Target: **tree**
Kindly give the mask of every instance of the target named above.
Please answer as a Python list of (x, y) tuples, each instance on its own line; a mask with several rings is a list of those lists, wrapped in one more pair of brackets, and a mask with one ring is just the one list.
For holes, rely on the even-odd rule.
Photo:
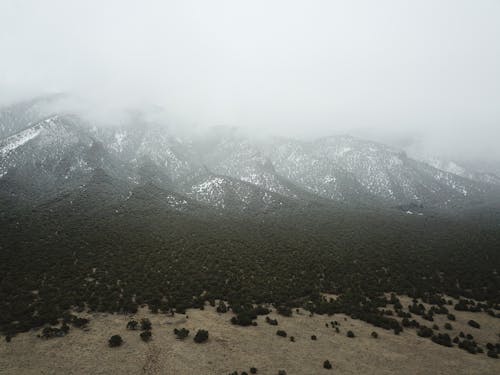
[(208, 331), (201, 329), (199, 330), (198, 330), (194, 338), (194, 341), (197, 343), (202, 343), (206, 341), (207, 341), (209, 336)]
[(108, 341), (109, 346), (112, 347), (117, 347), (122, 345), (123, 341), (123, 340), (120, 335), (112, 335)]

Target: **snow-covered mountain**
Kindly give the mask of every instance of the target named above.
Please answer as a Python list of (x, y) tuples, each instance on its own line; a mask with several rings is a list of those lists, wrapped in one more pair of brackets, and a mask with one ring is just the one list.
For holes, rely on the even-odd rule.
[(120, 196), (124, 196), (142, 186), (154, 186), (170, 193), (160, 194), (172, 206), (182, 207), (188, 202), (197, 201), (202, 205), (224, 209), (253, 210), (278, 209), (292, 202), (336, 202), (407, 207), (411, 205), (428, 208), (458, 208), (487, 202), (500, 196), (499, 177), (471, 171), (449, 162), (414, 160), (401, 151), (382, 144), (345, 136), (324, 137), (313, 141), (301, 141), (285, 138), (275, 138), (257, 141), (229, 129), (218, 128), (202, 137), (190, 139), (176, 137), (167, 127), (145, 121), (138, 117), (129, 123), (119, 126), (98, 126), (84, 122), (76, 116), (58, 115), (40, 118), (39, 101), (31, 104), (12, 106), (0, 112), (0, 195), (37, 200), (53, 198), (59, 194), (75, 189), (81, 189), (94, 179), (98, 171), (121, 182)]

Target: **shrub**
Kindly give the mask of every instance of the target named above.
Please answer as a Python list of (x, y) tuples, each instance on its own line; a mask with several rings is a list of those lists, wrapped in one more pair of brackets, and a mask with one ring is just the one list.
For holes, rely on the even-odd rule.
[(180, 330), (176, 328), (174, 330), (174, 334), (178, 337), (176, 338), (181, 340), (185, 338), (189, 335), (189, 330), (188, 330), (185, 328), (181, 328)]
[(120, 335), (112, 335), (108, 341), (109, 346), (112, 347), (117, 347), (122, 345), (123, 343), (123, 341)]
[(316, 341), (317, 339), (316, 335), (312, 335), (311, 338), (311, 340)]
[(141, 327), (141, 330), (151, 330), (152, 328), (152, 324), (148, 318), (143, 318), (140, 323)]
[(252, 374), (256, 374), (257, 372), (257, 368), (253, 367), (250, 368), (250, 373)]
[(445, 333), (446, 334), (440, 334), (432, 336), (432, 341), (440, 345), (451, 347), (453, 346), (452, 343), (451, 339), (449, 335)]
[(198, 330), (194, 338), (194, 341), (197, 343), (202, 343), (206, 341), (207, 341), (209, 336), (208, 331), (201, 329), (199, 330)]
[(452, 330), (452, 325), (449, 323), (445, 323), (444, 326), (444, 328), (448, 330)]
[(450, 313), (450, 314), (447, 315), (448, 320), (453, 321), (457, 320), (456, 319), (455, 315)]
[(329, 360), (325, 360), (323, 364), (323, 368), (328, 369), (332, 369), (332, 365)]
[(283, 337), (287, 337), (287, 333), (283, 330), (278, 330), (276, 333), (276, 335)]
[(469, 320), (468, 323), (468, 325), (474, 328), (479, 329), (480, 329), (480, 324), (473, 320)]
[(132, 320), (127, 323), (126, 328), (129, 330), (136, 330), (138, 326), (139, 323), (135, 320)]
[(347, 337), (352, 338), (356, 337), (355, 336), (354, 332), (350, 330), (347, 332)]
[(276, 319), (272, 319), (268, 317), (266, 317), (265, 321), (269, 324), (274, 326), (278, 325), (278, 321)]
[(426, 338), (428, 337), (432, 337), (433, 333), (433, 331), (431, 328), (421, 325), (417, 333), (418, 336)]
[(295, 337), (294, 336), (290, 336), (290, 340), (291, 342), (295, 342)]
[(228, 310), (227, 305), (222, 301), (220, 301), (218, 307), (217, 305), (216, 311), (219, 313), (226, 313)]
[(378, 333), (374, 331), (374, 332), (371, 333), (371, 337), (374, 338), (378, 338)]
[(286, 306), (278, 306), (277, 309), (277, 313), (284, 316), (289, 317), (292, 315), (292, 310), (290, 307)]
[(152, 336), (151, 331), (147, 330), (149, 331), (144, 331), (140, 333), (140, 338), (145, 342), (146, 342), (150, 341), (151, 337)]
[(495, 359), (499, 358), (498, 353), (494, 350), (488, 350), (487, 355), (488, 357), (495, 358)]

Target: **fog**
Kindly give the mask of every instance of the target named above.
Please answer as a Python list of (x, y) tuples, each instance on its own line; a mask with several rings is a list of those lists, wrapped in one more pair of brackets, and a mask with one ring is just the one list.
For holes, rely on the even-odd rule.
[(386, 142), (420, 152), (471, 159), (500, 161), (500, 4), (499, 0), (382, 1), (189, 1), (1, 0), (0, 5), (0, 104), (47, 93), (62, 92), (72, 94), (72, 100), (68, 104), (103, 122), (117, 122), (131, 109), (159, 114), (165, 123), (187, 129), (198, 129), (221, 124), (241, 127), (255, 134), (268, 133), (310, 138), (329, 134), (346, 133)]

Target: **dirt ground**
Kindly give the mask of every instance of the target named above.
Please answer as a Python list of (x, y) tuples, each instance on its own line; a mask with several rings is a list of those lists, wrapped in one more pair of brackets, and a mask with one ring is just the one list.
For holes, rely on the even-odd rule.
[[(419, 338), (414, 329), (407, 329), (399, 335), (338, 314), (329, 317), (316, 315), (311, 317), (303, 310), (289, 318), (278, 316), (273, 312), (268, 316), (278, 319), (279, 326), (271, 326), (265, 322), (265, 317), (259, 315), (257, 327), (241, 327), (232, 325), (229, 320), (233, 314), (219, 314), (209, 305), (205, 310), (188, 310), (187, 316), (177, 314), (173, 317), (141, 311), (133, 316), (136, 320), (147, 316), (153, 323), (153, 339), (148, 344), (140, 340), (139, 331), (127, 331), (126, 324), (132, 317), (120, 315), (92, 314), (88, 331), (72, 328), (66, 337), (46, 340), (36, 337), (40, 330), (17, 335), (9, 344), (2, 339), (0, 343), (0, 374), (161, 374), (192, 375), (228, 374), (234, 371), (249, 373), (250, 367), (256, 367), (259, 374), (277, 375), (279, 370), (285, 370), (287, 375), (300, 374), (478, 374), (500, 374), (500, 359), (492, 359), (483, 354), (472, 355), (456, 347), (449, 348), (432, 343), (429, 339)], [(473, 334), (476, 341), (484, 347), (487, 342), (499, 342), (500, 319), (493, 318), (484, 313), (453, 312), (457, 318), (452, 331), (447, 331), (453, 337), (461, 331)], [(202, 344), (195, 344), (193, 337), (197, 329), (209, 330), (209, 340)], [(125, 343), (119, 348), (108, 348), (107, 341), (112, 334), (120, 334)], [(189, 337), (182, 341), (176, 339), (172, 329), (185, 327), (191, 331)], [(340, 322), (340, 333), (324, 325), (333, 320)], [(475, 329), (467, 325), (469, 318), (481, 323), (481, 329)], [(435, 320), (442, 332), (446, 317), (438, 316)], [(328, 359), (332, 364), (333, 370), (323, 369), (323, 362)], [(276, 335), (277, 329), (286, 330), (288, 337), (283, 338)], [(355, 332), (356, 338), (346, 337), (347, 329)], [(377, 340), (370, 336), (374, 330), (380, 335)], [(405, 308), (411, 300), (402, 298)], [(317, 335), (317, 341), (311, 340), (311, 335)], [(288, 336), (295, 336), (295, 342), (290, 341)]]

